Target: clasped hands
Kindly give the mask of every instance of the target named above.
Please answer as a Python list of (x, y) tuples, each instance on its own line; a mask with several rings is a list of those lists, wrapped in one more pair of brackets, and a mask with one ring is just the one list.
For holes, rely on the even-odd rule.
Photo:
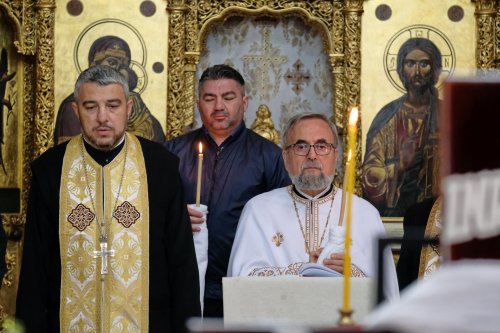
[[(342, 274), (343, 274), (344, 268), (344, 254), (343, 252), (341, 253), (332, 253), (330, 256), (323, 260), (323, 263), (319, 263), (329, 268)], [(319, 248), (318, 250), (310, 252), (309, 261), (312, 263), (317, 263), (318, 258), (321, 253), (323, 249), (324, 248)]]

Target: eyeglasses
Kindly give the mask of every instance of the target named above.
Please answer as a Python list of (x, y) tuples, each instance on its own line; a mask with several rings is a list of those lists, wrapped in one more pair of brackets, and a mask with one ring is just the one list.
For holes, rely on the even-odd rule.
[(336, 150), (336, 145), (329, 143), (317, 143), (313, 144), (303, 143), (297, 143), (289, 145), (284, 149), (287, 150), (292, 147), (294, 152), (297, 155), (301, 156), (305, 156), (309, 154), (311, 146), (315, 148), (314, 149), (317, 155), (321, 155), (321, 156), (329, 154), (332, 148)]

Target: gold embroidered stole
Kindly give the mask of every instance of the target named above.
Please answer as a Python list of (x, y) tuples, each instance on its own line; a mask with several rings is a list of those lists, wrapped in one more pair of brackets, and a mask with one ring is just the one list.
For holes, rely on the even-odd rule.
[[(139, 140), (134, 136), (127, 133), (125, 145), (116, 158), (110, 163), (103, 167), (94, 161), (82, 146), (82, 136), (75, 137), (68, 143), (63, 163), (60, 192), (59, 236), (60, 242), (61, 264), (60, 332), (101, 332), (101, 316), (102, 314), (104, 332), (148, 332), (149, 276), (149, 213), (147, 180), (143, 155)], [(98, 225), (104, 220), (104, 232), (108, 240), (108, 250), (114, 250), (114, 256), (107, 258), (109, 272), (101, 283), (101, 258), (95, 258), (94, 251), (100, 251), (100, 233)], [(103, 306), (101, 310), (101, 295), (104, 295)]]
[[(305, 237), (304, 241), (309, 247), (311, 251), (315, 251), (322, 246), (322, 243), (328, 241), (328, 227), (326, 224), (327, 215), (328, 211), (324, 212), (322, 217), (320, 210), (321, 206), (328, 203), (328, 210), (330, 207), (331, 201), (335, 199), (336, 190), (332, 189), (327, 195), (318, 199), (310, 200), (302, 197), (296, 194), (293, 189), (293, 186), (289, 186), (287, 190), (293, 200), (302, 205), (297, 205), (298, 209), (298, 213), (301, 221), (298, 223), (303, 223), (302, 229), (303, 228)], [(333, 220), (328, 223), (334, 224), (336, 223), (334, 217), (328, 216)], [(320, 225), (323, 224), (322, 228), (320, 231)], [(321, 217), (323, 219), (323, 223), (320, 220)]]
[[(438, 245), (423, 245), (421, 251), (420, 258), (419, 271), (418, 275), (419, 279), (425, 279), (432, 275), (441, 265), (441, 259), (440, 250)], [(441, 210), (442, 202), (442, 198), (438, 196), (431, 209), (425, 230), (425, 238), (433, 239), (438, 238), (441, 233), (442, 227), (442, 214)]]

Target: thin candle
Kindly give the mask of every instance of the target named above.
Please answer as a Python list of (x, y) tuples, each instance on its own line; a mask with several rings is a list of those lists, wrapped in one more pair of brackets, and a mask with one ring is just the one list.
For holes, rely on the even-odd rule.
[(199, 147), (198, 162), (197, 179), (196, 198), (196, 207), (200, 207), (201, 187), (202, 166), (203, 160), (203, 147), (201, 142), (199, 142)]
[(349, 166), (352, 154), (352, 150), (349, 150), (347, 159), (346, 164), (344, 170), (344, 178), (342, 186), (343, 186), (341, 201), (341, 207), (339, 217), (338, 226), (342, 226), (344, 221), (345, 209), (347, 194), (348, 173)]
[(351, 260), (350, 254), (351, 238), (352, 201), (353, 192), (354, 190), (355, 172), (356, 160), (354, 157), (354, 153), (356, 149), (357, 129), (358, 111), (357, 107), (353, 107), (350, 113), (348, 125), (348, 136), (349, 150), (353, 156), (349, 162), (348, 168), (347, 193), (347, 204), (345, 232), (345, 244), (344, 267), (343, 311), (350, 311), (350, 282)]

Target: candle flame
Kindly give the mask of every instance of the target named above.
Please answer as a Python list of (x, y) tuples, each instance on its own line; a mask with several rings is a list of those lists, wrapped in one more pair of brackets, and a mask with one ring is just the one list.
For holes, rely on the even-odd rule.
[(203, 152), (203, 146), (201, 142), (199, 142), (199, 153), (202, 154)]
[(358, 118), (358, 109), (357, 107), (353, 107), (351, 110), (349, 118), (349, 126), (355, 126), (357, 122)]

